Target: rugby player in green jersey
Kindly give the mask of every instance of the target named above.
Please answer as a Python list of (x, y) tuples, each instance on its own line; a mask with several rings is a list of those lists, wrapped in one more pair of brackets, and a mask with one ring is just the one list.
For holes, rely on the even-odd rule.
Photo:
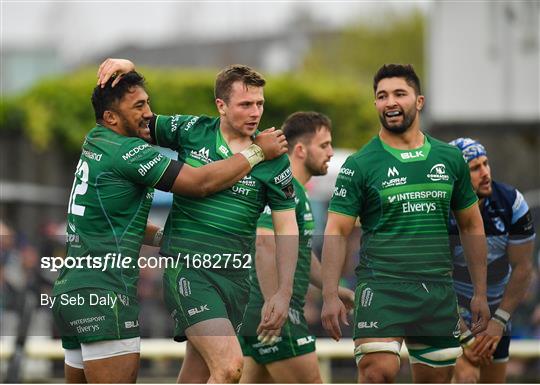
[[(277, 289), (277, 279), (274, 232), (270, 207), (266, 207), (257, 224), (257, 247), (255, 268), (250, 271), (250, 295), (240, 331), (240, 339), (244, 356), (244, 367), (241, 383), (322, 383), (318, 361), (315, 351), (315, 336), (310, 334), (304, 314), (305, 297), (310, 282), (321, 289), (321, 271), (319, 259), (312, 253), (311, 247), (312, 237), (315, 225), (309, 199), (305, 187), (312, 176), (325, 175), (328, 169), (328, 162), (333, 155), (330, 119), (319, 112), (296, 112), (287, 118), (281, 127), (289, 145), (289, 156), (296, 195), (296, 215), (300, 236), (298, 262), (295, 271), (293, 293), (287, 321), (279, 333), (263, 336), (267, 339), (274, 338), (276, 343), (268, 343), (257, 335), (256, 328), (260, 321), (260, 309), (265, 300), (271, 297)], [(354, 305), (354, 294), (351, 290), (340, 287), (339, 296), (350, 310)]]
[(65, 352), (65, 373), (67, 382), (135, 382), (138, 370), (140, 341), (138, 322), (139, 307), (137, 302), (138, 254), (142, 243), (158, 246), (162, 232), (154, 225), (146, 225), (154, 188), (192, 196), (204, 196), (231, 186), (249, 172), (253, 164), (253, 157), (262, 151), (270, 158), (283, 154), (286, 150), (284, 137), (279, 138), (277, 132), (260, 135), (258, 143), (261, 147), (213, 164), (197, 168), (166, 158), (141, 138), (150, 139), (149, 122), (153, 116), (142, 77), (135, 72), (129, 72), (112, 88), (112, 80), (94, 88), (92, 99), (97, 124), (86, 136), (77, 168), (68, 206), (67, 227), (67, 253), (64, 267), (55, 283), (51, 303), (56, 324), (60, 331)]
[(402, 342), (407, 341), (414, 382), (450, 382), (457, 356), (460, 355), (457, 303), (452, 280), (452, 259), (449, 248), (448, 223), (449, 210), (454, 211), (474, 288), (471, 306), (474, 334), (485, 330), (490, 317), (486, 296), (486, 243), (483, 225), (468, 169), (459, 150), (420, 131), (420, 112), (424, 104), (419, 79), (410, 65), (383, 65), (374, 77), (375, 106), (381, 123), (380, 134), (346, 160), (338, 176), (330, 205), (323, 249), (323, 300), (322, 321), (325, 328), (335, 340), (341, 338), (340, 321), (347, 324), (346, 311), (337, 294), (338, 281), (344, 261), (345, 245), (343, 240), (353, 229), (356, 218), (360, 218), (363, 230), (359, 264), (357, 268), (356, 311), (354, 321), (354, 340), (359, 382), (393, 382), (399, 370), (399, 353)]
[[(245, 177), (229, 189), (203, 199), (186, 197), (175, 194), (171, 211), (165, 227), (161, 254), (181, 261), (176, 267), (168, 267), (164, 274), (164, 289), (165, 301), (175, 322), (175, 341), (187, 340), (186, 355), (178, 378), (179, 382), (238, 382), (242, 372), (243, 356), (235, 331), (240, 324), (249, 293), (249, 271), (254, 253), (257, 220), (267, 203), (272, 209), (272, 217), (277, 237), (278, 273), (278, 291), (265, 302), (261, 312), (261, 323), (258, 328), (259, 334), (280, 328), (287, 318), (298, 251), (298, 230), (295, 214), (294, 187), (288, 158), (284, 155), (273, 160), (259, 164)], [(218, 73), (215, 86), (215, 101), (219, 114), (218, 118), (191, 115), (157, 116), (150, 121), (150, 130), (154, 143), (177, 150), (180, 160), (196, 167), (231, 157), (251, 145), (263, 112), (265, 80), (251, 68), (241, 65), (231, 65)], [(129, 60), (109, 59), (103, 66), (101, 74), (106, 78), (114, 73), (121, 75), (135, 69)]]

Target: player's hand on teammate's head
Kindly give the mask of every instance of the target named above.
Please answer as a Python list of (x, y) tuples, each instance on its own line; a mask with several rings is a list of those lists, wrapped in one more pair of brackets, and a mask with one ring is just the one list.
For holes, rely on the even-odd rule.
[(110, 78), (115, 77), (114, 81), (112, 82), (111, 87), (114, 87), (126, 73), (130, 72), (135, 70), (135, 65), (130, 61), (126, 59), (118, 59), (108, 58), (101, 64), (98, 70), (97, 75), (98, 79), (97, 84), (103, 88), (109, 80)]
[(322, 324), (326, 331), (334, 340), (339, 341), (342, 335), (340, 324), (340, 320), (344, 324), (348, 326), (347, 311), (345, 306), (341, 300), (336, 296), (329, 299), (324, 299), (321, 315)]
[(338, 290), (338, 294), (339, 298), (343, 303), (346, 309), (349, 314), (354, 310), (355, 304), (355, 292), (347, 288), (339, 286)]
[(261, 132), (254, 140), (254, 143), (259, 146), (262, 150), (264, 154), (266, 160), (270, 160), (282, 155), (287, 152), (287, 142), (285, 136), (281, 130), (277, 130), (273, 127)]

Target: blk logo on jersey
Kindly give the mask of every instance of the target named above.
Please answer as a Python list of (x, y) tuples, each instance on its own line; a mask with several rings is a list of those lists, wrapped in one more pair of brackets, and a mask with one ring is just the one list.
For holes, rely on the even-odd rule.
[(300, 346), (301, 346), (313, 343), (315, 342), (315, 338), (312, 336), (306, 336), (308, 337), (304, 337), (297, 339), (297, 345)]
[(359, 329), (363, 329), (378, 328), (378, 321), (369, 321), (371, 322), (364, 321), (360, 321), (362, 322), (358, 322), (357, 326)]
[(126, 329), (133, 328), (135, 328), (139, 326), (138, 320), (134, 320), (136, 321), (126, 321), (124, 326), (125, 326)]
[(230, 152), (224, 145), (220, 145), (218, 149), (220, 153), (221, 153), (225, 156), (229, 156), (229, 152)]
[(207, 304), (205, 304), (198, 307), (190, 309), (188, 309), (188, 314), (189, 316), (193, 316), (197, 314), (201, 313), (205, 311), (209, 311), (210, 310)]
[(424, 157), (423, 151), (422, 150), (418, 150), (414, 152), (405, 152), (400, 154), (401, 158), (405, 160), (411, 159), (422, 158)]

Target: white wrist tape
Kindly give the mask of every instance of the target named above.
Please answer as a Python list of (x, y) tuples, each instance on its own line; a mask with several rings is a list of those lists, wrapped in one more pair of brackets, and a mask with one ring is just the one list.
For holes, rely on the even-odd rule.
[(152, 244), (156, 247), (160, 247), (161, 245), (161, 241), (163, 237), (163, 228), (159, 228), (161, 229), (157, 230), (153, 238)]
[(469, 347), (475, 342), (475, 338), (470, 330), (467, 330), (461, 334), (459, 338), (460, 345), (465, 348)]
[(498, 308), (494, 313), (494, 315), (495, 315), (502, 318), (505, 322), (508, 322), (510, 320), (511, 314), (506, 311), (502, 309)]
[(262, 150), (259, 146), (255, 144), (251, 144), (251, 145), (247, 147), (247, 148), (240, 152), (248, 161), (250, 164), (251, 168), (252, 168), (256, 165), (261, 162), (265, 160), (264, 153)]
[(507, 312), (499, 308), (493, 313), (491, 320), (492, 320), (498, 323), (504, 328), (506, 328), (507, 324), (510, 319), (510, 313)]
[(499, 319), (494, 317), (492, 317), (491, 320), (499, 324), (504, 329), (506, 328), (507, 324)]

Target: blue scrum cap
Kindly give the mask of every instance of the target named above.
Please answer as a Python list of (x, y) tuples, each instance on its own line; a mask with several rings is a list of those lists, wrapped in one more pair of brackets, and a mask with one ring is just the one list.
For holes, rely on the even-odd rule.
[(461, 150), (463, 156), (467, 163), (472, 160), (481, 156), (487, 156), (487, 153), (483, 145), (477, 141), (470, 138), (458, 138), (448, 143), (457, 147)]

